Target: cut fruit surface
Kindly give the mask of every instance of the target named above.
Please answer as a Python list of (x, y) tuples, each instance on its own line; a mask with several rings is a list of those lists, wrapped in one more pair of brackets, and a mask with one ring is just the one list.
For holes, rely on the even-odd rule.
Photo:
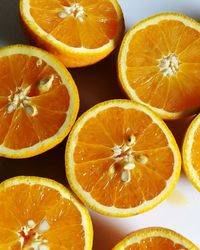
[(84, 250), (92, 250), (92, 245), (93, 231), (90, 217), (86, 208), (72, 196), (72, 194), (62, 185), (52, 180), (36, 177), (16, 177), (7, 180), (0, 184), (0, 249), (11, 249), (19, 250), (23, 249), (44, 250), (65, 249)]
[(124, 31), (124, 21), (122, 12), (117, 0), (64, 0), (20, 0), (20, 11), (23, 22), (27, 31), (34, 41), (40, 46), (55, 54), (67, 67), (77, 67), (89, 65), (98, 62), (109, 54), (115, 48), (122, 38)]
[(179, 150), (171, 133), (163, 121), (148, 109), (141, 105), (128, 100), (112, 100), (98, 104), (81, 116), (73, 128), (68, 139), (65, 156), (66, 162), (66, 172), (69, 183), (74, 191), (82, 201), (95, 210), (104, 214), (120, 217), (134, 215), (150, 209), (162, 201), (170, 192), (176, 183), (179, 177), (181, 162)]
[(188, 177), (193, 184), (197, 189), (199, 192), (200, 190), (200, 115), (198, 115), (192, 122), (189, 127), (187, 131), (185, 136), (183, 145), (182, 150), (183, 164), (185, 172)]
[(161, 118), (168, 119), (176, 119), (193, 112), (200, 106), (200, 79), (199, 75), (200, 63), (200, 57), (198, 53), (200, 49), (200, 26), (198, 22), (186, 16), (173, 13), (163, 13), (146, 19), (133, 27), (130, 30), (125, 36), (120, 49), (118, 60), (118, 74), (121, 87), (130, 98), (147, 106), (155, 111)]
[(0, 134), (0, 155), (13, 158), (25, 158), (39, 154), (53, 147), (63, 140), (68, 133), (76, 118), (79, 107), (79, 98), (77, 89), (70, 74), (60, 62), (53, 56), (42, 50), (30, 46), (20, 45), (16, 45), (0, 49), (0, 121), (1, 125)]
[(133, 233), (128, 236), (114, 247), (113, 250), (138, 250), (142, 249), (149, 250), (196, 250), (200, 249), (183, 236), (171, 230), (163, 228), (151, 227), (153, 228), (148, 228), (137, 231)]

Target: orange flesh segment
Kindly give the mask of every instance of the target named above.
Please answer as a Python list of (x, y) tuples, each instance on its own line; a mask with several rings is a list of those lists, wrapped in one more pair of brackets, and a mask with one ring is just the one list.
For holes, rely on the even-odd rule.
[[(21, 231), (22, 226), (26, 226), (29, 220), (33, 220), (37, 226), (45, 219), (49, 225), (49, 230), (40, 234), (44, 239), (48, 240), (47, 246), (54, 244), (58, 246), (62, 242), (61, 246), (65, 249), (70, 249), (72, 245), (75, 250), (84, 249), (84, 241), (85, 237), (82, 222), (81, 214), (71, 201), (62, 197), (58, 191), (46, 186), (35, 184), (31, 186), (24, 184), (19, 184), (6, 189), (0, 192), (0, 212), (1, 216), (0, 225), (0, 244), (8, 244), (8, 248), (13, 245), (15, 247), (11, 249), (19, 249), (19, 237), (17, 233)], [(0, 245), (0, 248), (4, 245)]]
[[(126, 62), (127, 67), (126, 76), (130, 85), (135, 91), (140, 100), (154, 107), (170, 112), (180, 112), (200, 106), (199, 79), (200, 55), (196, 52), (199, 50), (200, 42), (200, 36), (199, 32), (183, 24), (182, 22), (178, 21), (165, 20), (154, 25), (150, 25), (144, 29), (137, 31), (130, 42)], [(179, 63), (179, 68), (174, 76), (164, 76), (159, 67), (159, 60), (163, 58), (163, 56), (167, 56), (170, 54), (175, 54)]]
[[(52, 136), (56, 133), (66, 120), (68, 107), (69, 107), (69, 94), (66, 87), (62, 83), (61, 79), (56, 71), (44, 61), (40, 61), (40, 64), (38, 65), (39, 58), (31, 56), (17, 54), (7, 57), (0, 58), (0, 62), (2, 66), (0, 69), (0, 119), (1, 123), (0, 140), (0, 144), (11, 149), (20, 149), (32, 146)], [(30, 101), (30, 104), (37, 108), (37, 115), (32, 116), (27, 113), (24, 108), (19, 107), (12, 112), (8, 113), (8, 108), (10, 104), (9, 96), (14, 96), (18, 88), (26, 89), (28, 86), (30, 86), (30, 91), (27, 95)], [(43, 93), (39, 91), (38, 86), (39, 80), (49, 78), (53, 76), (53, 80), (52, 85), (48, 91)]]
[(180, 244), (177, 244), (172, 241), (172, 240), (162, 237), (148, 237), (150, 238), (143, 239), (140, 243), (136, 243), (129, 246), (124, 249), (127, 250), (133, 250), (148, 249), (161, 250), (159, 249), (166, 250), (189, 250), (189, 249)]
[(83, 21), (79, 21), (76, 17), (68, 15), (64, 18), (60, 18), (59, 15), (60, 12), (64, 11), (64, 7), (69, 7), (74, 5), (74, 1), (63, 1), (55, 0), (50, 2), (47, 0), (30, 0), (30, 11), (31, 15), (37, 24), (46, 32), (50, 34), (59, 41), (72, 47), (76, 47), (78, 48), (83, 47), (89, 49), (93, 49), (98, 48), (106, 44), (116, 36), (119, 28), (118, 18), (117, 13), (112, 3), (108, 0), (101, 1), (91, 0), (76, 1), (79, 6), (83, 7), (84, 12), (84, 16)]
[[(165, 188), (167, 180), (170, 178), (173, 172), (174, 157), (172, 151), (168, 146), (168, 142), (163, 132), (158, 125), (156, 125), (148, 115), (141, 111), (130, 109), (115, 108), (109, 108), (104, 111), (99, 112), (97, 116), (87, 121), (80, 131), (74, 153), (75, 169), (76, 178), (84, 190), (90, 193), (93, 198), (102, 204), (108, 206), (114, 206), (118, 208), (123, 208), (136, 207), (145, 201), (153, 198), (158, 195)], [(135, 156), (140, 155), (144, 155), (148, 158), (148, 162), (144, 166), (135, 160), (136, 167), (131, 172), (131, 177), (132, 181), (125, 183), (121, 181), (121, 177), (122, 167), (113, 155), (114, 153), (113, 148), (117, 145), (123, 145), (127, 140), (130, 134), (134, 134), (136, 138), (136, 144), (131, 147)], [(109, 169), (115, 166), (115, 172), (110, 176)]]
[(197, 171), (197, 175), (198, 175), (200, 179), (200, 127), (199, 125), (195, 132), (194, 136), (193, 141), (191, 152), (191, 156), (192, 164), (193, 168)]

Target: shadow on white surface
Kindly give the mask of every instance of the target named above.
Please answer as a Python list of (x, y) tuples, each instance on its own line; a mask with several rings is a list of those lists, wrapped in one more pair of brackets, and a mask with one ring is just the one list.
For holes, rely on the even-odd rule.
[[(94, 232), (94, 237), (93, 250), (111, 250), (117, 243), (123, 239), (126, 235), (123, 229), (113, 223), (113, 220), (121, 220), (118, 218), (111, 218), (92, 212), (92, 217)], [(106, 220), (106, 224), (105, 222)]]

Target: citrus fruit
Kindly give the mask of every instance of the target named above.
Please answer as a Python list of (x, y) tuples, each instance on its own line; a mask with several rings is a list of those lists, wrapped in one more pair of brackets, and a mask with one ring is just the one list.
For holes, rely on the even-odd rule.
[(76, 118), (79, 106), (79, 98), (77, 89), (71, 76), (65, 68), (55, 57), (40, 49), (24, 45), (14, 45), (0, 49), (0, 120), (1, 124), (0, 135), (0, 155), (12, 158), (25, 158), (39, 154), (53, 147), (63, 140), (68, 133)]
[(150, 249), (157, 250), (198, 250), (199, 248), (197, 247), (191, 242), (187, 239), (181, 235), (171, 230), (163, 228), (155, 227), (151, 227), (153, 228), (147, 228), (137, 231), (133, 233), (128, 236), (114, 247), (113, 250), (137, 250), (141, 249), (152, 250)]
[(191, 123), (186, 133), (182, 149), (183, 163), (184, 169), (186, 174), (195, 187), (200, 191), (200, 113)]
[(17, 250), (21, 249), (46, 250), (53, 250), (57, 249), (92, 250), (92, 244), (93, 232), (91, 220), (87, 209), (77, 200), (73, 196), (64, 186), (52, 180), (38, 177), (24, 177), (22, 176), (9, 179), (0, 184), (0, 249), (3, 250), (8, 249)]
[(138, 214), (150, 209), (165, 199), (173, 188), (179, 177), (181, 162), (179, 150), (172, 134), (163, 121), (147, 108), (130, 100), (111, 100), (96, 105), (81, 116), (74, 126), (68, 139), (65, 156), (66, 162), (66, 173), (70, 186), (82, 201), (97, 212), (111, 216), (122, 217)]
[(20, 8), (21, 18), (27, 32), (36, 43), (38, 45), (53, 53), (68, 67), (78, 67), (93, 64), (101, 60), (113, 51), (122, 38), (124, 31), (124, 21), (122, 12), (117, 0), (33, 0), (20, 0)]
[(149, 18), (132, 27), (126, 35), (121, 46), (118, 59), (118, 73), (120, 84), (122, 88), (129, 98), (134, 100), (147, 106), (156, 112), (161, 118), (168, 119), (177, 119), (195, 111), (200, 105), (200, 78), (199, 73), (200, 57), (198, 52), (200, 49), (200, 24), (194, 20), (184, 15), (173, 13), (164, 13)]

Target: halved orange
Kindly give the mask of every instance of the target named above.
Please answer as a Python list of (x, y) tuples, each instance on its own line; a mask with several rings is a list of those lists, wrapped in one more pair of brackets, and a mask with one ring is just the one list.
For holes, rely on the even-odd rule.
[(111, 53), (121, 40), (124, 32), (124, 21), (122, 12), (117, 0), (20, 0), (20, 11), (22, 20), (27, 32), (36, 43), (38, 45), (53, 53), (68, 67), (78, 67), (93, 64), (104, 58)]
[(0, 122), (1, 126), (0, 131), (0, 155), (12, 158), (24, 158), (36, 155), (48, 150), (62, 141), (68, 133), (72, 126), (76, 118), (79, 107), (79, 98), (77, 89), (70, 74), (66, 69), (55, 57), (40, 49), (24, 45), (16, 45), (0, 49)]
[(199, 192), (200, 190), (200, 113), (191, 123), (187, 131), (185, 136), (183, 145), (182, 150), (183, 164), (185, 172), (188, 177), (193, 184), (197, 189)]
[(184, 15), (173, 13), (163, 13), (146, 19), (131, 28), (124, 38), (119, 54), (118, 61), (118, 73), (121, 86), (129, 98), (141, 103), (147, 106), (156, 112), (161, 118), (168, 119), (177, 119), (195, 111), (200, 105), (200, 77), (199, 73), (200, 67), (200, 57), (198, 51), (200, 51), (200, 24), (194, 20)]
[(149, 250), (198, 250), (200, 249), (196, 246), (190, 241), (183, 236), (171, 230), (163, 228), (155, 227), (151, 227), (153, 228), (146, 228), (135, 232), (131, 234), (124, 239), (113, 248), (113, 250), (138, 250), (142, 249)]
[(174, 138), (172, 134), (163, 121), (147, 108), (141, 105), (128, 100), (111, 100), (96, 105), (81, 116), (74, 126), (68, 139), (65, 156), (66, 162), (66, 173), (70, 186), (82, 201), (97, 212), (111, 216), (122, 217), (133, 215), (149, 210), (166, 198), (176, 184), (180, 173), (181, 163), (180, 153)]
[(52, 180), (38, 177), (17, 177), (6, 180), (0, 184), (0, 250), (18, 250), (22, 249), (43, 250), (64, 250), (68, 249), (81, 250), (91, 250), (92, 246), (93, 232), (91, 220), (87, 209), (77, 200), (73, 196), (64, 186)]

